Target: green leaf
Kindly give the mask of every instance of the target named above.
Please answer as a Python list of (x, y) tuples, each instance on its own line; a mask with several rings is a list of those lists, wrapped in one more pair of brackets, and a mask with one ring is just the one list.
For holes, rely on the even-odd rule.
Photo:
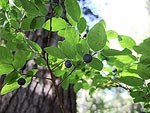
[(150, 45), (149, 47), (150, 42), (150, 38), (148, 38), (143, 41), (145, 42), (143, 42), (138, 46), (134, 46), (133, 48), (137, 53), (142, 54), (146, 56), (149, 56), (150, 50)]
[(33, 19), (31, 22), (30, 27), (32, 29), (38, 29), (42, 27), (44, 23), (44, 18), (42, 17), (36, 17), (34, 18)]
[(112, 30), (109, 30), (106, 32), (107, 36), (108, 39), (113, 39), (118, 37), (118, 36), (117, 32), (116, 32)]
[(39, 12), (40, 12), (38, 8), (32, 1), (24, 0), (20, 0), (20, 1), (22, 5), (22, 6), (27, 13), (27, 16), (35, 16), (33, 17), (38, 16), (39, 16)]
[(133, 49), (133, 45), (134, 46), (137, 44), (135, 42), (131, 37), (123, 35), (119, 35), (118, 39), (121, 46), (121, 47), (129, 49)]
[(9, 0), (0, 0), (0, 7), (5, 8), (7, 8), (9, 4)]
[(82, 82), (82, 89), (88, 90), (91, 86), (90, 87), (90, 83), (89, 85), (88, 82), (84, 80)]
[(62, 59), (66, 58), (62, 51), (60, 51), (62, 50), (56, 47), (50, 46), (52, 47), (48, 47), (44, 49), (47, 53), (54, 57)]
[[(52, 27), (52, 31), (58, 31), (67, 27), (68, 26), (67, 22), (63, 19), (59, 17), (59, 18), (54, 17), (53, 16), (51, 25)], [(50, 30), (50, 20), (49, 20), (45, 22), (43, 26), (44, 29), (49, 30)]]
[(101, 23), (102, 24), (105, 29), (106, 27), (106, 23), (102, 18), (99, 23)]
[(96, 89), (97, 88), (90, 88), (89, 93), (90, 97), (91, 96), (95, 93)]
[(148, 100), (142, 97), (137, 97), (133, 99), (134, 103), (144, 102), (148, 102), (146, 101)]
[(144, 96), (146, 92), (140, 91), (133, 91), (129, 94), (133, 97), (143, 97)]
[(9, 84), (15, 82), (20, 76), (20, 74), (16, 72), (13, 72), (9, 74), (5, 77), (4, 81), (6, 81), (4, 82)]
[(64, 40), (61, 46), (61, 48), (64, 54), (67, 58), (73, 59), (76, 55), (76, 53), (75, 46), (73, 45), (69, 42), (65, 40), (65, 42)]
[(130, 54), (128, 55), (115, 56), (115, 58), (116, 58), (122, 62), (122, 63), (129, 64), (135, 62), (137, 60), (136, 57)]
[(55, 17), (60, 17), (61, 16), (63, 12), (63, 8), (62, 8), (61, 4), (59, 4), (55, 6), (54, 9), (54, 13)]
[(12, 65), (8, 64), (0, 64), (0, 75), (5, 74), (7, 74), (13, 71), (14, 69)]
[(77, 31), (72, 27), (68, 27), (64, 30), (60, 30), (58, 33), (58, 35), (65, 38), (65, 40), (66, 40), (72, 44), (73, 45), (77, 44), (79, 40), (79, 35)]
[(27, 76), (33, 76), (39, 71), (36, 69), (32, 69), (33, 70), (29, 70), (27, 73)]
[(14, 56), (14, 61), (12, 63), (15, 69), (17, 70), (22, 68), (26, 63), (26, 62), (30, 57), (31, 53), (28, 51), (19, 50), (18, 52), (17, 50)]
[(123, 69), (125, 65), (122, 61), (121, 59), (121, 61), (117, 59), (113, 62), (112, 63), (113, 65), (111, 66), (115, 66), (121, 69)]
[(92, 81), (92, 85), (97, 86), (103, 87), (103, 85), (109, 80), (107, 78), (102, 76), (103, 75), (97, 74), (93, 76), (95, 77), (91, 80), (94, 80)]
[(8, 48), (1, 46), (0, 47), (0, 63), (10, 63), (14, 60), (13, 59), (12, 55)]
[(89, 63), (90, 66), (97, 70), (102, 70), (103, 66), (103, 63), (97, 58), (93, 57), (92, 62)]
[(143, 80), (137, 77), (129, 76), (123, 76), (119, 79), (120, 81), (121, 82), (127, 85), (132, 86), (142, 86), (144, 84)]
[(89, 48), (87, 42), (85, 40), (83, 41), (82, 42), (77, 44), (76, 47), (76, 49), (78, 53), (82, 58), (83, 56), (84, 55), (89, 52)]
[(24, 19), (23, 20), (21, 24), (21, 29), (28, 31), (32, 30), (30, 27), (33, 20), (33, 17), (28, 17)]
[(146, 80), (150, 78), (150, 66), (139, 63), (137, 68), (137, 72), (141, 78), (144, 78), (142, 79)]
[(78, 82), (80, 83), (76, 83), (74, 86), (74, 91), (77, 93), (82, 87), (82, 83)]
[(74, 21), (78, 22), (80, 18), (81, 14), (81, 10), (79, 5), (77, 1), (78, 0), (65, 0), (65, 5), (67, 13), (69, 14)]
[(43, 14), (43, 16), (47, 15), (48, 11), (45, 4), (43, 4), (41, 0), (35, 0), (35, 3), (39, 10), (42, 16)]
[(133, 53), (128, 49), (125, 48), (125, 49), (121, 51), (113, 49), (105, 49), (102, 51), (105, 56), (111, 56), (124, 55), (128, 55)]
[(33, 50), (39, 52), (37, 53), (42, 53), (42, 49), (41, 48), (37, 43), (30, 40), (31, 39), (26, 39), (27, 43)]
[(150, 64), (150, 55), (142, 55), (140, 59), (140, 63), (141, 63), (145, 65), (146, 65)]
[(16, 29), (19, 29), (20, 27), (19, 23), (18, 22), (18, 21), (11, 19), (10, 22), (12, 27)]
[(74, 21), (68, 13), (66, 14), (67, 16), (67, 18), (69, 22), (72, 26), (76, 26), (77, 24), (78, 23)]
[(79, 32), (82, 33), (84, 32), (87, 26), (87, 25), (86, 21), (84, 17), (80, 18), (80, 19), (77, 25), (77, 27)]
[(17, 82), (11, 82), (13, 83), (8, 83), (4, 85), (1, 91), (1, 95), (3, 95), (12, 91), (20, 87), (20, 84), (19, 86)]
[(91, 49), (95, 51), (95, 52), (100, 50), (105, 46), (107, 39), (107, 38), (104, 27), (103, 26), (101, 23), (96, 23), (98, 24), (94, 25), (94, 27), (89, 31), (87, 36), (88, 42), (89, 45)]

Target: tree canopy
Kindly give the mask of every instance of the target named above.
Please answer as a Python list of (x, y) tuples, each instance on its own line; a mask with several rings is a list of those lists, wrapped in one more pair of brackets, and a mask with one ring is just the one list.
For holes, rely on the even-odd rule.
[[(77, 92), (81, 89), (89, 90), (89, 94), (92, 95), (96, 89), (102, 89), (116, 87), (120, 87), (128, 91), (132, 98), (134, 102), (143, 102), (145, 107), (148, 111), (150, 107), (150, 86), (149, 82), (150, 74), (150, 38), (146, 38), (141, 44), (137, 45), (134, 39), (129, 36), (119, 34), (113, 30), (106, 30), (107, 23), (103, 20), (101, 20), (96, 24), (87, 32), (87, 24), (86, 19), (82, 16), (82, 12), (78, 3), (77, 0), (61, 0), (61, 3), (54, 3), (47, 0), (14, 0), (13, 4), (9, 4), (9, 0), (1, 0), (0, 3), (0, 75), (6, 75), (5, 84), (2, 89), (0, 94), (3, 95), (12, 91), (16, 89), (25, 84), (26, 85), (30, 83), (32, 77), (39, 77), (35, 75), (38, 71), (38, 68), (32, 69), (25, 73), (21, 71), (27, 61), (34, 59), (36, 65), (44, 67), (50, 72), (50, 78), (40, 78), (43, 79), (48, 79), (52, 82), (55, 87), (56, 92), (58, 97), (59, 97), (58, 87), (68, 88), (69, 84), (74, 84), (74, 91)], [(49, 43), (46, 48), (41, 48), (39, 44), (31, 40), (24, 34), (28, 31), (33, 32), (39, 29), (44, 29), (49, 31), (49, 37), (46, 38)], [(51, 36), (52, 32), (57, 32), (58, 36), (63, 37), (63, 41), (59, 41), (57, 46), (50, 45)], [(117, 39), (122, 49), (114, 49), (110, 48), (109, 43), (113, 39)], [(67, 17), (67, 21), (62, 15), (63, 9), (62, 7), (65, 7)], [(61, 82), (58, 84), (54, 81), (55, 77), (61, 78)], [(48, 12), (46, 5), (48, 4), (52, 7), (52, 11)], [(60, 98), (60, 102), (63, 112), (63, 106)], [(63, 2), (65, 5), (61, 6)]]

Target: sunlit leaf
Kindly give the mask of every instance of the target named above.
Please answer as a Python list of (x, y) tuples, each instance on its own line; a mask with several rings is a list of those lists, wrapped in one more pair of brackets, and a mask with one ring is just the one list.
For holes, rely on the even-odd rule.
[(76, 55), (76, 53), (75, 46), (73, 45), (69, 42), (65, 40), (66, 41), (63, 41), (61, 48), (63, 52), (66, 57), (71, 59), (75, 57)]
[(146, 65), (139, 63), (137, 69), (137, 73), (138, 71), (139, 76), (145, 80), (150, 78), (150, 67), (147, 65)]
[(10, 63), (14, 60), (13, 59), (12, 55), (9, 49), (5, 47), (1, 46), (0, 47), (0, 63)]
[(0, 0), (0, 7), (5, 8), (7, 8), (9, 3), (9, 0)]
[(1, 95), (3, 95), (12, 91), (20, 87), (20, 84), (19, 86), (17, 82), (11, 82), (13, 83), (8, 83), (4, 85), (1, 91)]
[(39, 53), (43, 52), (42, 51), (41, 47), (35, 42), (30, 40), (30, 39), (25, 40), (27, 41), (27, 43), (30, 47), (29, 48)]
[(97, 58), (93, 57), (92, 62), (89, 63), (90, 66), (97, 70), (102, 70), (103, 66), (103, 63)]
[(119, 79), (120, 81), (121, 82), (127, 85), (132, 86), (142, 86), (144, 82), (143, 80), (137, 77), (129, 76), (123, 76)]
[(67, 14), (67, 18), (69, 22), (72, 26), (76, 26), (77, 24), (77, 22), (73, 20), (71, 16), (67, 13), (66, 16)]
[(120, 44), (123, 48), (133, 49), (133, 45), (134, 46), (137, 44), (135, 42), (131, 37), (123, 35), (119, 35), (118, 39)]
[(65, 0), (65, 4), (67, 13), (71, 16), (74, 21), (78, 22), (80, 18), (81, 14), (81, 10), (79, 5), (77, 1), (78, 0)]
[(14, 56), (14, 61), (12, 63), (15, 69), (17, 69), (17, 70), (23, 67), (28, 59), (29, 59), (31, 54), (30, 53), (29, 51), (24, 51), (20, 50), (16, 52)]
[(13, 71), (14, 69), (12, 65), (8, 64), (0, 64), (0, 75), (5, 74), (7, 74)]
[(79, 23), (78, 21), (77, 27), (80, 33), (83, 33), (85, 31), (87, 24), (86, 26), (86, 21), (84, 17), (82, 17), (81, 19), (80, 17)]
[(102, 51), (105, 56), (111, 56), (124, 55), (128, 55), (133, 53), (128, 49), (125, 48), (125, 49), (121, 51), (113, 49), (105, 49)]
[(112, 30), (109, 30), (106, 32), (107, 36), (108, 39), (113, 39), (118, 37), (118, 36), (117, 32), (116, 32)]
[(88, 44), (86, 39), (83, 39), (79, 41), (81, 42), (76, 45), (76, 49), (79, 55), (82, 57), (89, 52), (90, 48)]
[(150, 45), (149, 47), (150, 42), (150, 38), (145, 39), (139, 46), (134, 46), (134, 49), (137, 53), (142, 54), (146, 56), (148, 56), (150, 52)]
[(65, 40), (66, 40), (74, 45), (78, 43), (79, 39), (79, 35), (77, 31), (72, 27), (68, 27), (64, 30), (60, 30), (58, 33), (58, 35), (65, 38)]
[[(59, 17), (60, 18), (53, 17), (51, 23), (52, 21), (51, 25), (52, 27), (52, 31), (58, 31), (67, 27), (68, 26), (67, 22), (63, 19)], [(43, 28), (47, 30), (50, 30), (50, 20), (46, 21), (46, 23), (44, 23)]]
[(74, 91), (77, 92), (82, 88), (82, 83), (76, 83), (74, 86)]
[(65, 56), (62, 51), (62, 50), (56, 47), (50, 46), (52, 47), (49, 47), (45, 48), (45, 51), (54, 57), (62, 59), (66, 58), (65, 57)]
[(95, 51), (99, 51), (100, 50), (105, 46), (107, 39), (106, 33), (104, 28), (102, 24), (100, 23), (96, 23), (98, 24), (94, 25), (94, 27), (89, 31), (87, 36), (88, 40), (88, 43), (91, 49)]

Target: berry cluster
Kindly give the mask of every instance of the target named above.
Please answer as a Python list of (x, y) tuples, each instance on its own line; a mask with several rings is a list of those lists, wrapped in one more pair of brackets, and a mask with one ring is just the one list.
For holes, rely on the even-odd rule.
[[(85, 54), (83, 57), (83, 61), (86, 63), (90, 63), (92, 60), (92, 55), (90, 54)], [(71, 68), (72, 67), (72, 63), (71, 60), (66, 60), (64, 64), (65, 64), (66, 68)]]

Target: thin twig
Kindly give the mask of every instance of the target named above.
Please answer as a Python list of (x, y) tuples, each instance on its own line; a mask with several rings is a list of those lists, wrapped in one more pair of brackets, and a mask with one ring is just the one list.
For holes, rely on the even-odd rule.
[(129, 92), (131, 92), (131, 89), (122, 85), (119, 83), (117, 83), (115, 87), (120, 87), (128, 91)]
[(57, 85), (60, 86), (71, 74), (75, 71), (76, 67), (74, 67), (72, 71)]
[(32, 77), (34, 77), (43, 79), (47, 79), (51, 81), (53, 79), (50, 78), (37, 76), (36, 75)]
[(64, 62), (64, 60), (60, 62), (56, 65), (56, 66), (52, 68), (52, 71), (58, 67), (58, 66)]
[(67, 113), (65, 111), (64, 104), (63, 104), (61, 96), (58, 89), (58, 85), (56, 85), (55, 79), (51, 69), (49, 65), (48, 57), (48, 53), (46, 53), (46, 58), (44, 55), (44, 59), (46, 63), (48, 69), (51, 77), (51, 80), (55, 88), (55, 91), (57, 96), (60, 103), (60, 106), (63, 113)]

